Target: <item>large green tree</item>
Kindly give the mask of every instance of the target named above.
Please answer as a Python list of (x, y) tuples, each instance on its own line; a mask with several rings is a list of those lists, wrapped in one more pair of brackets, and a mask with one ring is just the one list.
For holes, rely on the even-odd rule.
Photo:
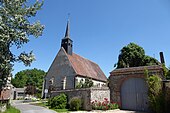
[(21, 71), (16, 74), (14, 78), (12, 78), (12, 83), (15, 87), (20, 88), (27, 87), (26, 89), (26, 93), (30, 94), (34, 94), (35, 92), (35, 90), (31, 90), (35, 88), (38, 90), (36, 90), (36, 94), (38, 94), (38, 96), (41, 95), (43, 83), (44, 78), (46, 74), (45, 71), (39, 69), (33, 68), (35, 69), (29, 69)]
[(39, 69), (33, 68), (35, 69), (29, 69), (21, 71), (16, 74), (14, 78), (12, 78), (12, 83), (15, 87), (19, 88), (23, 88), (25, 86), (31, 85), (35, 86), (40, 89), (42, 89), (43, 81), (45, 74), (46, 74), (45, 71)]
[(138, 45), (134, 43), (132, 43), (128, 44), (129, 45), (123, 47), (120, 51), (120, 53), (118, 59), (117, 68), (133, 67), (144, 66), (154, 65), (158, 65), (159, 63), (156, 59), (149, 56), (145, 55), (145, 52), (143, 48)]
[(32, 61), (35, 60), (34, 56), (32, 52), (32, 51), (29, 53), (23, 52), (22, 51), (20, 55), (16, 55), (11, 51), (11, 47), (18, 49), (22, 47), (23, 47), (24, 44), (29, 42), (29, 36), (33, 36), (38, 37), (43, 34), (42, 33), (44, 27), (45, 26), (41, 25), (39, 21), (34, 22), (30, 22), (31, 17), (37, 16), (36, 15), (37, 11), (40, 10), (43, 4), (43, 1), (41, 1), (35, 0), (33, 4), (33, 1), (23, 0), (0, 0), (0, 89), (6, 84), (7, 76), (9, 76), (12, 70), (12, 68), (15, 62), (22, 62), (27, 66), (29, 66)]

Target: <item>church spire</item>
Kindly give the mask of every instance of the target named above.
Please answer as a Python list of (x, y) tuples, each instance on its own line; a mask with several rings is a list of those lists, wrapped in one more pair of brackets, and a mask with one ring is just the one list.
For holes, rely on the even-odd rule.
[(70, 37), (70, 23), (68, 19), (67, 23), (66, 32), (65, 31), (65, 36), (62, 40), (61, 45), (61, 47), (63, 47), (67, 53), (67, 54), (72, 55), (72, 47), (73, 49), (72, 45), (73, 47), (73, 42)]
[(68, 19), (67, 23), (66, 32), (65, 33), (65, 37), (63, 38), (70, 38), (70, 23)]

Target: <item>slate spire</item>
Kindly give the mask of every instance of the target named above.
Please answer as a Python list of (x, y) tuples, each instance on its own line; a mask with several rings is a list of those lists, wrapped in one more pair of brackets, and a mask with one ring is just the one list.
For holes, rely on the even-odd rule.
[(63, 38), (70, 38), (70, 23), (68, 19), (67, 23), (66, 32), (65, 33), (65, 37)]
[(73, 49), (72, 45), (73, 47), (73, 42), (70, 37), (70, 22), (68, 19), (66, 29), (65, 36), (62, 40), (61, 45), (61, 47), (63, 47), (67, 53), (67, 54), (72, 55), (72, 47)]

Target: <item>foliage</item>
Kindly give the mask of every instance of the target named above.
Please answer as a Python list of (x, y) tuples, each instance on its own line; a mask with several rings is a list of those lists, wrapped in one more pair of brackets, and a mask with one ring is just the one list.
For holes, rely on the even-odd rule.
[(36, 90), (36, 95), (40, 95), (42, 91), (43, 81), (44, 77), (46, 73), (42, 70), (34, 68), (35, 69), (29, 69), (21, 71), (16, 74), (14, 78), (12, 78), (12, 83), (15, 87), (20, 88), (22, 88), (26, 86), (29, 86), (29, 87), (26, 88), (29, 89), (30, 89), (30, 86), (34, 86), (35, 86)]
[(85, 82), (84, 83), (82, 78), (80, 81), (76, 86), (76, 88), (89, 88), (93, 86), (93, 81), (91, 79), (87, 78), (85, 78)]
[(36, 87), (32, 85), (28, 85), (25, 90), (25, 94), (32, 95), (34, 95), (36, 92)]
[(58, 113), (62, 112), (66, 113), (70, 113), (68, 111), (68, 109), (52, 109), (54, 110)]
[(70, 101), (69, 103), (70, 107), (70, 110), (76, 111), (80, 109), (81, 107), (81, 103), (82, 105), (81, 99), (77, 97), (73, 97)]
[(148, 72), (147, 70), (145, 71), (146, 81), (148, 85), (148, 92), (149, 104), (152, 111), (156, 113), (164, 113), (164, 107), (165, 103), (163, 102), (165, 102), (162, 89), (161, 81), (160, 77), (159, 77), (156, 75), (150, 75), (149, 77)]
[(43, 2), (36, 0), (35, 3), (31, 4), (33, 2), (28, 2), (28, 0), (0, 0), (0, 81), (1, 83), (0, 88), (1, 88), (6, 84), (7, 76), (9, 76), (12, 70), (12, 68), (14, 64), (14, 62), (22, 62), (27, 66), (29, 66), (31, 62), (35, 60), (35, 58), (32, 51), (30, 53), (22, 52), (21, 51), (20, 55), (15, 55), (11, 50), (11, 48), (16, 48), (18, 49), (23, 47), (23, 45), (29, 42), (29, 36), (33, 36), (38, 37), (42, 35), (42, 32), (44, 28), (45, 27), (41, 25), (39, 21), (38, 21), (34, 23), (32, 21), (30, 22), (31, 17), (37, 16), (36, 15), (37, 11), (41, 9)]
[(170, 80), (170, 67), (169, 69), (164, 66), (166, 65), (163, 65), (163, 71), (166, 78), (166, 79)]
[(67, 104), (67, 96), (65, 94), (61, 94), (59, 95), (49, 99), (48, 102), (48, 103), (51, 108), (60, 109), (65, 109)]
[(111, 104), (106, 97), (105, 99), (104, 97), (104, 101), (102, 102), (96, 100), (91, 102), (92, 106), (92, 109), (97, 110), (109, 110), (118, 109), (119, 107), (119, 105), (118, 104), (113, 102)]
[(118, 58), (118, 62), (115, 66), (117, 65), (117, 68), (134, 67), (143, 66), (155, 65), (157, 65), (160, 63), (157, 60), (149, 56), (145, 55), (145, 52), (143, 48), (138, 45), (134, 43), (131, 43), (129, 44), (128, 45), (123, 47), (120, 51), (119, 57)]
[(20, 110), (16, 109), (17, 108), (10, 106), (12, 107), (10, 107), (3, 113), (21, 113)]
[(168, 69), (168, 71), (166, 75), (166, 79), (170, 80), (170, 69)]

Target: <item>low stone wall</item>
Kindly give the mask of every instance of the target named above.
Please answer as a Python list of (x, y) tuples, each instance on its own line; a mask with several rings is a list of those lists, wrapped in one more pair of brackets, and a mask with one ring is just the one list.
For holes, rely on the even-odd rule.
[(51, 93), (51, 97), (57, 96), (58, 95), (62, 93), (65, 93), (68, 97), (68, 101), (70, 101), (70, 99), (74, 97), (78, 97), (82, 100), (83, 104), (83, 109), (88, 110), (92, 110), (91, 101), (95, 100), (99, 101), (103, 101), (105, 99), (103, 98), (108, 98), (109, 101), (110, 99), (110, 91), (108, 87), (103, 87), (101, 88), (88, 88), (76, 89), (66, 90), (54, 91)]

